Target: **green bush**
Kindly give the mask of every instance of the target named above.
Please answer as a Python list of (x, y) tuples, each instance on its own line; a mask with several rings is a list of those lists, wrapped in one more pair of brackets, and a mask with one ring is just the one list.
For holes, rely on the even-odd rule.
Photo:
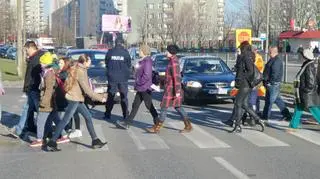
[(283, 83), (281, 86), (281, 93), (289, 94), (294, 95), (294, 88), (292, 83)]
[(2, 73), (2, 80), (5, 81), (15, 81), (22, 80), (18, 77), (17, 70), (17, 63), (16, 65), (15, 61), (5, 59), (1, 59), (0, 57), (0, 69)]

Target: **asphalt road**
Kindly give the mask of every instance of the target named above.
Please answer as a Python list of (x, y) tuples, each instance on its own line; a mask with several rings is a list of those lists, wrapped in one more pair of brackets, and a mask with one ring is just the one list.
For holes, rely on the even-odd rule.
[[(167, 179), (175, 178), (202, 179), (238, 179), (254, 178), (261, 179), (284, 179), (319, 178), (320, 158), (320, 136), (318, 126), (305, 126), (295, 132), (290, 132), (286, 130), (287, 123), (279, 122), (280, 115), (276, 108), (273, 116), (272, 127), (267, 127), (264, 133), (249, 129), (243, 130), (242, 134), (230, 134), (226, 131), (231, 129), (223, 126), (220, 121), (230, 117), (233, 104), (229, 100), (220, 104), (212, 104), (201, 106), (184, 106), (194, 124), (194, 130), (188, 134), (181, 134), (177, 132), (183, 125), (176, 113), (170, 110), (165, 126), (158, 135), (145, 133), (143, 129), (152, 123), (151, 116), (143, 105), (135, 119), (134, 126), (127, 131), (115, 128), (114, 121), (121, 118), (120, 105), (115, 105), (111, 122), (102, 120), (104, 110), (102, 106), (92, 110), (96, 132), (100, 138), (109, 141), (107, 146), (98, 150), (92, 150), (87, 147), (91, 142), (83, 120), (81, 123), (84, 135), (83, 137), (70, 143), (58, 145), (63, 151), (56, 153), (49, 153), (29, 147), (27, 142), (13, 139), (6, 136), (6, 131), (0, 128), (0, 157), (2, 162), (0, 163), (1, 179), (36, 178), (73, 178), (77, 179), (84, 178), (104, 178), (113, 179), (117, 178), (138, 179), (162, 178)], [(7, 89), (7, 95), (0, 99), (4, 110), (2, 122), (6, 125), (10, 126), (16, 123), (25, 99), (21, 97), (20, 89)], [(154, 105), (158, 108), (161, 95), (156, 93), (154, 97)], [(130, 105), (133, 99), (133, 92), (131, 91), (129, 97)]]

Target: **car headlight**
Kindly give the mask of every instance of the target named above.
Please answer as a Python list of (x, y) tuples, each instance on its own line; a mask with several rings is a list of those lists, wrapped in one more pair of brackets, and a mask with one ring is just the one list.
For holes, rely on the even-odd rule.
[(231, 87), (235, 87), (235, 81), (232, 81), (230, 85)]
[(165, 72), (159, 72), (160, 77), (161, 76), (165, 76)]
[(201, 88), (202, 86), (200, 82), (194, 81), (188, 81), (186, 86), (188, 87), (197, 88)]

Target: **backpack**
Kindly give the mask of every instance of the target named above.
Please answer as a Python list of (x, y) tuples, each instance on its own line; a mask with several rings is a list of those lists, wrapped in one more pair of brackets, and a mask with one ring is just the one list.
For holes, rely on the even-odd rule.
[(158, 86), (160, 83), (160, 76), (158, 72), (153, 70), (152, 73), (152, 82), (153, 84)]

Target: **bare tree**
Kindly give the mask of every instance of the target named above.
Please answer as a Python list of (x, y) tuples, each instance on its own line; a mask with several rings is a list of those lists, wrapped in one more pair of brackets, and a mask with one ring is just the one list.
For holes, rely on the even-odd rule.
[(248, 8), (248, 21), (253, 33), (254, 38), (255, 37), (258, 37), (261, 30), (263, 26), (266, 22), (267, 2), (266, 0), (248, 0)]
[(222, 42), (222, 43), (225, 47), (227, 45), (227, 41), (233, 30), (237, 22), (238, 16), (239, 18), (239, 13), (235, 13), (231, 12), (233, 13), (227, 13), (225, 17), (224, 30)]
[(138, 18), (139, 20), (137, 26), (137, 30), (141, 37), (142, 44), (143, 43), (147, 43), (148, 31), (148, 19), (149, 15), (148, 11), (147, 7), (148, 9), (147, 4), (143, 10), (143, 14), (142, 12)]
[(207, 29), (206, 24), (206, 15), (204, 10), (206, 6), (206, 2), (201, 0), (195, 0), (193, 4), (194, 5), (195, 15), (195, 24), (194, 28), (196, 35), (198, 46), (199, 47), (201, 47), (204, 39), (205, 30)]

